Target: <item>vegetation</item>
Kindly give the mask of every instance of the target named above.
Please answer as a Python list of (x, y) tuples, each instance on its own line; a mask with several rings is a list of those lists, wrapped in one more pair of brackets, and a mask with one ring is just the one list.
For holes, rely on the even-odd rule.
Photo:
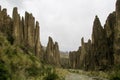
[(114, 70), (113, 70), (111, 74), (110, 72), (110, 80), (120, 80), (120, 65), (116, 65), (114, 68)]
[(10, 74), (8, 68), (7, 70), (7, 66), (5, 66), (4, 62), (0, 61), (0, 80), (9, 80), (10, 78)]
[(1, 34), (0, 35), (0, 80), (60, 80), (60, 78), (58, 74), (56, 73), (56, 69), (52, 67), (47, 65), (43, 65), (40, 60), (41, 59), (38, 59), (33, 53), (32, 55), (32, 51), (28, 51), (28, 53), (24, 53), (26, 52), (19, 46), (13, 45), (8, 41), (6, 37)]
[(120, 71), (114, 73), (110, 76), (110, 80), (120, 80)]
[(55, 71), (56, 70), (52, 70), (52, 68), (47, 68), (46, 71), (47, 74), (46, 75), (44, 78), (44, 80), (55, 80), (59, 79), (59, 77)]
[(118, 66), (115, 66), (113, 70), (111, 68), (111, 71), (105, 71), (107, 72), (99, 71), (85, 71), (79, 70), (69, 69), (68, 71), (72, 73), (78, 73), (76, 74), (86, 75), (92, 77), (105, 78), (111, 80), (120, 80), (120, 65), (116, 65)]

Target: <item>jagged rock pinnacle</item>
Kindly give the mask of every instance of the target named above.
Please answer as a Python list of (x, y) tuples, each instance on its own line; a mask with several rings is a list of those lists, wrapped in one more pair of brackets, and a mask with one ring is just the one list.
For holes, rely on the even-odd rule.
[(81, 45), (85, 44), (84, 43), (84, 38), (82, 37), (81, 41)]
[(1, 5), (0, 7), (0, 13), (1, 11)]

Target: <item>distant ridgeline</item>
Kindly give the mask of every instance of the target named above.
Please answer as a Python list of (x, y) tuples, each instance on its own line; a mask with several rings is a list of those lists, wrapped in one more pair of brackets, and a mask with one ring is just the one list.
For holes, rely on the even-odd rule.
[(56, 66), (60, 66), (60, 57), (58, 43), (56, 42), (54, 43), (51, 37), (49, 37), (49, 41), (46, 49), (43, 49), (43, 48), (40, 42), (39, 27), (39, 23), (36, 21), (35, 23), (35, 19), (32, 14), (30, 14), (27, 12), (25, 12), (25, 19), (24, 17), (20, 17), (20, 13), (19, 15), (16, 6), (13, 10), (12, 19), (7, 13), (7, 9), (1, 9), (1, 5), (0, 7), (0, 33), (4, 34), (7, 38), (8, 41), (13, 45), (19, 46), (20, 48), (24, 50), (24, 52), (28, 54), (31, 53), (35, 55), (42, 61), (45, 63), (51, 64)]
[(75, 68), (89, 70), (106, 70), (114, 67), (114, 65), (120, 65), (120, 0), (117, 0), (116, 5), (116, 9), (113, 13), (109, 13), (111, 14), (109, 15), (104, 26), (104, 29), (101, 25), (99, 18), (96, 15), (93, 25), (92, 40), (88, 40), (88, 42), (86, 43), (84, 42), (84, 38), (81, 39), (81, 45), (78, 50), (78, 51), (69, 52), (71, 53), (69, 54), (70, 60), (70, 66), (71, 68)]

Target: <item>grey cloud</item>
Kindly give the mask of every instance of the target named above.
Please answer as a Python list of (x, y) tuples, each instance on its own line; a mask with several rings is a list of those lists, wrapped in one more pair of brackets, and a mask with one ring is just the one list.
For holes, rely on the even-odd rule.
[(15, 6), (20, 8), (21, 6), (22, 8), (22, 4), (23, 0), (6, 0), (11, 6)]
[(106, 19), (109, 13), (110, 13), (115, 10), (115, 4), (116, 0), (90, 0), (92, 1), (88, 0), (21, 0), (0, 0), (0, 3), (6, 1), (7, 4), (2, 3), (2, 5), (3, 5), (9, 9), (13, 8), (12, 7), (17, 5), (20, 9), (19, 11), (21, 15), (25, 11), (31, 12), (40, 23), (40, 30), (41, 40), (42, 44), (46, 46), (48, 40), (48, 36), (52, 36), (55, 41), (59, 41), (58, 42), (60, 46), (60, 50), (67, 51), (72, 50), (76, 50), (81, 44), (81, 38), (84, 37), (86, 42), (90, 37), (91, 39), (92, 28), (93, 22), (95, 15), (98, 15), (101, 21), (102, 25), (104, 25)]

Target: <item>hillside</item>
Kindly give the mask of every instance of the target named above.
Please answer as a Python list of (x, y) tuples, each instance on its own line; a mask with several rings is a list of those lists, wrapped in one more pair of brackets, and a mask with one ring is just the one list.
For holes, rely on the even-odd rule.
[[(0, 34), (0, 80), (49, 80), (46, 78), (50, 78), (49, 76), (51, 75), (52, 78), (50, 79), (55, 79), (59, 77), (57, 74), (55, 70), (57, 70), (51, 66), (42, 64), (39, 58), (38, 58), (29, 51), (29, 53), (25, 53), (20, 46), (11, 45), (7, 39), (1, 32)], [(61, 76), (60, 78), (62, 78)]]
[[(46, 50), (44, 50), (40, 42), (39, 29), (39, 22), (38, 24), (37, 20), (35, 24), (35, 19), (32, 15), (27, 12), (25, 12), (25, 17), (21, 17), (19, 13), (18, 12), (16, 6), (13, 10), (13, 14), (11, 18), (7, 13), (7, 8), (1, 9), (1, 5), (0, 8), (0, 80), (47, 80), (52, 79), (52, 80), (56, 79), (60, 79), (59, 80), (63, 78), (60, 74), (59, 76), (59, 70), (56, 71), (56, 68), (53, 66), (57, 66), (60, 67), (59, 58), (59, 50), (58, 43), (56, 42), (54, 43), (51, 37), (49, 37), (49, 41)], [(55, 60), (50, 60), (53, 59)]]

